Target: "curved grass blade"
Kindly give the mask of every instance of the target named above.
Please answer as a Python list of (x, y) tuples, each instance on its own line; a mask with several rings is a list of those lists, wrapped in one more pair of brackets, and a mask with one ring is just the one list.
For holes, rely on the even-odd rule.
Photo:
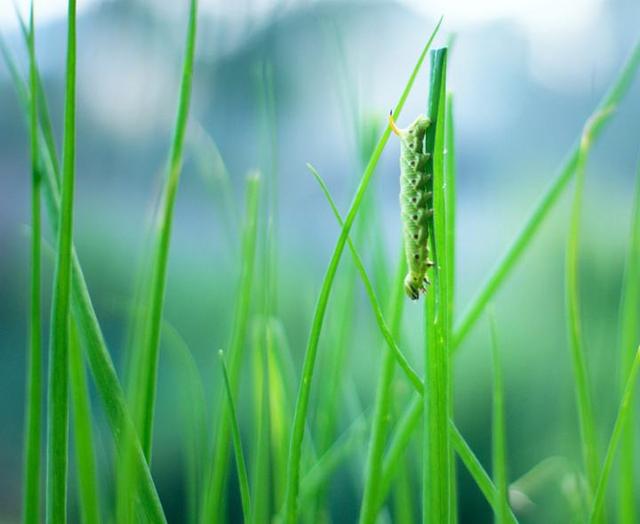
[[(376, 395), (372, 433), (367, 460), (364, 492), (360, 512), (360, 522), (374, 522), (377, 514), (377, 509), (376, 505), (379, 474), (381, 469), (385, 438), (390, 410), (391, 394), (390, 388), (396, 359), (416, 388), (422, 389), (422, 383), (416, 372), (410, 366), (394, 340), (398, 335), (404, 300), (402, 284), (406, 268), (402, 261), (405, 259), (401, 256), (389, 309), (393, 315), (391, 323), (391, 329), (388, 328), (372, 286), (362, 261), (349, 236), (347, 241), (356, 267), (364, 284), (374, 312), (379, 328), (387, 343), (388, 349), (383, 358), (381, 377)], [(307, 166), (318, 182), (340, 226), (343, 227), (343, 221), (326, 184), (315, 168), (308, 163)]]
[(76, 324), (71, 321), (70, 327), (69, 362), (69, 374), (70, 378), (73, 419), (74, 443), (76, 454), (77, 482), (81, 519), (84, 524), (97, 524), (101, 522), (99, 510), (99, 501), (95, 458), (93, 448), (93, 434), (91, 426), (91, 412), (89, 398), (89, 392)]
[(250, 522), (251, 511), (251, 507), (248, 478), (240, 434), (239, 426), (228, 373), (224, 358), (224, 353), (220, 349), (219, 354), (228, 404), (232, 438), (237, 467), (237, 471), (240, 488), (243, 514), (245, 522)]
[(49, 373), (47, 421), (47, 477), (46, 522), (66, 522), (67, 514), (68, 425), (68, 358), (72, 244), (74, 183), (75, 179), (75, 107), (76, 83), (76, 0), (68, 0), (68, 14), (64, 132), (62, 186), (60, 216), (60, 224), (58, 235), (51, 318), (51, 337), (49, 355)]
[(586, 125), (581, 142), (576, 167), (576, 179), (575, 192), (572, 206), (570, 228), (567, 243), (565, 275), (566, 281), (566, 299), (568, 330), (574, 377), (574, 382), (580, 429), (583, 463), (589, 487), (589, 500), (595, 490), (599, 469), (599, 461), (597, 451), (595, 423), (591, 398), (587, 365), (582, 335), (578, 273), (578, 254), (580, 235), (580, 226), (586, 165), (590, 148), (593, 143), (593, 132), (612, 111), (608, 107), (594, 116)]
[[(35, 46), (34, 4), (32, 0), (30, 11), (28, 40), (29, 62), (29, 123), (31, 166), (31, 255), (29, 334), (29, 341), (27, 361), (27, 377), (24, 443), (23, 523), (28, 524), (37, 524), (40, 520), (40, 501), (42, 421), (43, 384), (43, 368), (41, 310), (41, 176), (38, 144), (37, 100)], [(18, 74), (14, 67), (12, 74)]]
[[(637, 313), (640, 309), (640, 166), (637, 175), (632, 217), (632, 225), (625, 268), (620, 309), (620, 330), (619, 341), (620, 363), (620, 382), (622, 391), (634, 357), (634, 349), (640, 341), (640, 323)], [(622, 524), (634, 524), (637, 519), (635, 466), (635, 429), (633, 423), (628, 423), (625, 427), (622, 438), (621, 451), (618, 480), (618, 518)], [(633, 412), (633, 406), (629, 409)]]
[(604, 462), (598, 479), (590, 515), (589, 520), (590, 523), (600, 522), (602, 518), (602, 512), (606, 490), (611, 470), (619, 442), (621, 438), (624, 426), (631, 413), (632, 399), (635, 385), (640, 367), (640, 348), (637, 349), (636, 355), (631, 367), (620, 405), (618, 413), (607, 449)]
[[(562, 167), (546, 191), (539, 200), (532, 212), (520, 231), (462, 314), (453, 335), (453, 350), (458, 347), (478, 319), (484, 309), (494, 296), (522, 255), (539, 229), (544, 219), (555, 204), (575, 172), (579, 153), (579, 144), (576, 144), (569, 153)], [(600, 113), (603, 108), (616, 108), (625, 96), (635, 76), (637, 70), (640, 65), (640, 42), (638, 42), (627, 59), (619, 75), (594, 112), (594, 114)], [(594, 142), (600, 135), (611, 118), (610, 114), (598, 122), (597, 126), (592, 129), (591, 135)]]
[(168, 259), (171, 237), (174, 205), (177, 193), (182, 167), (183, 150), (191, 96), (197, 25), (197, 0), (191, 0), (178, 107), (168, 166), (168, 172), (158, 216), (158, 236), (152, 264), (152, 280), (149, 301), (150, 309), (145, 331), (145, 342), (139, 368), (141, 373), (139, 406), (140, 428), (140, 437), (146, 460), (151, 462), (151, 454), (157, 378), (158, 356), (162, 318), (164, 305)]
[[(355, 266), (359, 273), (372, 306), (380, 331), (384, 338), (390, 350), (407, 377), (416, 389), (420, 391), (423, 387), (422, 382), (420, 378), (398, 346), (394, 339), (394, 335), (387, 325), (380, 305), (363, 263), (350, 237), (348, 237), (347, 242), (352, 255)], [(321, 188), (340, 226), (343, 227), (344, 223), (326, 184), (317, 171), (312, 165), (307, 164), (308, 169), (313, 174)], [(391, 325), (396, 326), (400, 321), (395, 317)], [(396, 304), (397, 300), (392, 302)]]
[[(302, 445), (316, 355), (323, 321), (337, 268), (350, 230), (358, 211), (365, 193), (390, 134), (390, 129), (388, 126), (379, 141), (361, 179), (324, 278), (321, 290), (315, 310), (311, 329), (304, 359), (302, 377), (300, 384), (294, 417), (287, 470), (287, 484), (285, 499), (284, 521), (288, 524), (294, 524), (297, 512), (297, 501), (300, 479), (300, 463), (302, 451)], [(439, 22), (422, 52), (399, 101), (393, 114), (399, 115), (428, 50), (441, 22)]]

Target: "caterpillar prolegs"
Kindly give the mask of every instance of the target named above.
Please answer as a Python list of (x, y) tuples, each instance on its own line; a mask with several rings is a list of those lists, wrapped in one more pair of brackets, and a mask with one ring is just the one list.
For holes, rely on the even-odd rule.
[(400, 166), (400, 204), (403, 227), (404, 246), (408, 269), (404, 282), (405, 293), (413, 300), (417, 300), (421, 292), (425, 292), (429, 283), (426, 270), (434, 264), (428, 258), (429, 223), (432, 213), (433, 199), (431, 173), (428, 172), (430, 153), (425, 150), (425, 133), (432, 121), (422, 115), (418, 116), (410, 126), (405, 129), (398, 129), (391, 113), (389, 117), (390, 126), (394, 133), (399, 136), (401, 143)]

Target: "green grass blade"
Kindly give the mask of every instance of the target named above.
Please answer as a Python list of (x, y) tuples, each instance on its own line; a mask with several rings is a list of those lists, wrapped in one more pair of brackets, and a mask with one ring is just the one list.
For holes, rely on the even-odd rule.
[[(454, 332), (453, 341), (453, 347), (457, 348), (477, 321), (485, 307), (492, 299), (522, 255), (541, 226), (544, 219), (555, 204), (575, 172), (579, 151), (579, 144), (576, 144), (569, 153), (565, 162), (545, 193), (539, 200), (529, 217), (513, 241), (467, 307), (461, 317)], [(615, 108), (622, 101), (630, 86), (640, 65), (640, 42), (635, 46), (615, 81), (594, 112), (595, 115), (605, 108)], [(596, 127), (592, 128), (592, 140), (596, 140), (604, 129), (611, 117), (611, 113), (605, 118), (601, 119)]]
[(76, 71), (76, 0), (68, 0), (68, 16), (66, 82), (64, 119), (64, 138), (60, 226), (58, 232), (51, 319), (51, 335), (49, 357), (49, 373), (47, 421), (47, 480), (46, 521), (50, 523), (66, 522), (67, 514), (68, 427), (68, 362), (70, 291), (71, 285), (71, 264), (73, 217), (73, 205), (75, 170), (75, 115)]
[[(632, 224), (622, 289), (622, 295), (620, 307), (620, 326), (619, 343), (620, 365), (620, 383), (623, 390), (626, 378), (631, 368), (634, 356), (634, 349), (640, 341), (640, 323), (637, 313), (640, 309), (640, 239), (640, 166), (637, 175), (632, 217)], [(629, 423), (625, 425), (622, 438), (618, 482), (618, 519), (623, 524), (635, 524), (637, 511), (636, 505), (635, 470), (635, 429), (633, 424)], [(629, 409), (633, 412), (633, 406)]]
[[(255, 321), (253, 327), (253, 342), (251, 347), (253, 403), (254, 407), (252, 418), (255, 422), (255, 438), (253, 438), (252, 460), (253, 464), (252, 479), (252, 507), (251, 522), (258, 524), (268, 521), (270, 517), (271, 469), (270, 443), (270, 389), (267, 358), (268, 353), (272, 351), (272, 335), (266, 315)], [(265, 302), (267, 302), (268, 289), (265, 285)], [(268, 264), (260, 264), (266, 271)], [(262, 255), (267, 256), (265, 251)]]
[(145, 343), (139, 369), (141, 373), (139, 406), (140, 412), (140, 438), (145, 456), (150, 463), (151, 456), (157, 377), (158, 357), (167, 273), (168, 257), (171, 239), (174, 206), (181, 174), (184, 143), (190, 103), (196, 42), (197, 18), (197, 0), (191, 0), (179, 98), (179, 102), (169, 160), (167, 178), (158, 216), (156, 245), (152, 265), (152, 280), (149, 301), (149, 314), (145, 332)]
[(581, 323), (579, 284), (578, 279), (578, 256), (580, 236), (580, 226), (586, 165), (590, 148), (593, 142), (593, 129), (597, 128), (601, 120), (609, 115), (610, 110), (606, 109), (598, 114), (586, 124), (582, 139), (576, 166), (576, 179), (575, 192), (572, 206), (570, 228), (567, 243), (565, 275), (566, 283), (566, 300), (569, 341), (572, 359), (576, 400), (579, 420), (583, 462), (591, 497), (595, 491), (599, 468), (595, 426)]
[[(104, 339), (75, 250), (72, 247), (72, 289), (71, 302), (73, 317), (78, 326), (79, 333), (88, 358), (93, 378), (100, 396), (117, 449), (121, 450), (123, 443), (123, 435), (135, 434), (122, 389)], [(45, 139), (39, 139), (39, 150), (45, 166), (44, 187), (45, 207), (52, 230), (56, 236), (60, 225), (60, 212), (61, 202), (59, 182), (60, 174), (54, 170), (57, 163), (52, 161), (57, 155), (56, 151), (50, 148)], [(144, 512), (150, 522), (161, 523), (166, 522), (160, 501), (139, 443), (136, 443), (134, 466), (138, 470), (139, 494)], [(11, 76), (25, 115), (29, 115), (27, 88), (19, 75)], [(13, 61), (5, 46), (3, 56), (9, 67)], [(42, 91), (40, 100), (46, 101), (46, 94)]]
[[(237, 301), (229, 348), (229, 375), (232, 393), (237, 391), (244, 352), (249, 316), (254, 290), (254, 272), (258, 232), (257, 226), (260, 198), (261, 176), (257, 171), (247, 176), (245, 219), (241, 257), (242, 263)], [(227, 474), (230, 440), (230, 431), (226, 404), (222, 404), (217, 432), (214, 444), (213, 459), (209, 467), (206, 491), (203, 496), (204, 506), (201, 513), (201, 521), (205, 523), (221, 520), (224, 501), (224, 490)]]
[(422, 522), (427, 523), (450, 522), (451, 506), (450, 495), (453, 456), (449, 439), (448, 422), (451, 411), (450, 359), (448, 322), (449, 272), (447, 237), (446, 184), (444, 169), (446, 86), (446, 47), (432, 51), (431, 85), (427, 115), (432, 121), (425, 138), (426, 150), (433, 153), (426, 166), (427, 173), (432, 173), (433, 212), (429, 227), (432, 257), (434, 262), (433, 275), (434, 284), (427, 294), (425, 302), (425, 382), (430, 390), (423, 398), (424, 420), (423, 463)]
[[(554, 181), (540, 200), (534, 211), (519, 234), (495, 268), (478, 293), (467, 308), (453, 333), (452, 348), (454, 353), (477, 320), (487, 304), (493, 297), (530, 242), (540, 226), (543, 220), (555, 203), (570, 180), (575, 170), (579, 149), (575, 147), (569, 154), (567, 160)], [(627, 92), (630, 85), (640, 64), (640, 42), (634, 48), (614, 83), (598, 107), (614, 107), (621, 102)], [(404, 439), (395, 442), (396, 448), (391, 448), (394, 453), (401, 453), (411, 437), (405, 433), (415, 430), (415, 425), (402, 427)], [(594, 140), (600, 135), (610, 117), (602, 119), (597, 127), (592, 130), (592, 135)], [(405, 412), (402, 419), (408, 421), (414, 420), (416, 406), (412, 403)]]
[[(448, 92), (446, 102), (445, 149), (444, 167), (445, 171), (445, 195), (446, 231), (447, 265), (448, 263), (447, 278), (448, 307), (447, 312), (447, 327), (448, 341), (452, 340), (455, 297), (455, 280), (456, 264), (455, 255), (456, 215), (456, 173), (455, 150), (455, 131), (453, 113), (453, 102), (452, 95)], [(455, 460), (451, 460), (450, 489), (450, 499), (452, 523), (458, 523), (458, 503), (457, 472)], [(453, 402), (450, 402), (450, 411), (449, 416), (451, 420), (455, 420), (453, 409)], [(450, 398), (453, 398), (453, 381), (450, 381)], [(452, 49), (449, 46), (449, 57)]]
[[(297, 509), (297, 501), (300, 479), (300, 463), (302, 452), (302, 446), (312, 380), (319, 339), (325, 314), (335, 275), (351, 228), (363, 199), (365, 193), (391, 131), (388, 126), (377, 145), (364, 173), (357, 189), (323, 281), (322, 286), (315, 310), (311, 329), (304, 359), (302, 375), (294, 415), (287, 472), (287, 485), (285, 499), (284, 519), (287, 524), (292, 524), (296, 521)], [(439, 22), (422, 52), (399, 101), (394, 111), (394, 115), (399, 115), (433, 39), (439, 27)]]
[(630, 370), (610, 440), (607, 449), (603, 465), (598, 479), (590, 515), (589, 522), (593, 523), (601, 521), (605, 495), (611, 470), (619, 442), (620, 442), (625, 424), (631, 413), (632, 401), (634, 389), (640, 367), (640, 347), (638, 349)]
[(29, 124), (31, 163), (31, 254), (29, 340), (27, 363), (27, 376), (24, 448), (23, 519), (24, 524), (35, 524), (40, 522), (40, 498), (42, 429), (43, 371), (41, 308), (41, 176), (38, 146), (37, 98), (36, 77), (34, 8), (32, 0), (30, 12), (30, 22), (28, 42), (29, 58)]
[(69, 373), (70, 378), (73, 419), (74, 443), (76, 455), (77, 481), (81, 519), (84, 524), (97, 524), (101, 522), (99, 511), (99, 501), (95, 458), (93, 448), (93, 434), (91, 426), (91, 414), (89, 398), (89, 392), (77, 329), (74, 322), (70, 322)]
[(230, 420), (232, 439), (236, 461), (237, 471), (240, 489), (243, 514), (245, 522), (250, 522), (251, 510), (251, 505), (249, 491), (249, 485), (245, 459), (241, 441), (239, 426), (229, 377), (222, 350), (220, 350), (219, 354), (224, 381)]
[(495, 517), (495, 522), (501, 524), (508, 522), (509, 505), (508, 496), (507, 462), (506, 451), (506, 431), (504, 393), (501, 362), (495, 323), (495, 320), (491, 314), (490, 319), (493, 365), (493, 406), (492, 429), (492, 453), (493, 465), (492, 470), (494, 483), (496, 487), (497, 494)]
[[(396, 359), (416, 389), (423, 390), (422, 381), (410, 365), (395, 342), (399, 331), (404, 299), (402, 283), (406, 269), (403, 255), (396, 276), (389, 308), (392, 313), (391, 330), (387, 326), (382, 311), (363, 263), (350, 237), (347, 241), (355, 265), (364, 284), (380, 330), (388, 346), (388, 350), (384, 355), (374, 410), (373, 425), (367, 460), (364, 492), (360, 512), (360, 522), (374, 522), (377, 514), (378, 480), (382, 465), (385, 438), (389, 419), (391, 396), (391, 384)], [(318, 182), (339, 224), (343, 227), (343, 221), (326, 184), (315, 168), (308, 164), (309, 169)]]

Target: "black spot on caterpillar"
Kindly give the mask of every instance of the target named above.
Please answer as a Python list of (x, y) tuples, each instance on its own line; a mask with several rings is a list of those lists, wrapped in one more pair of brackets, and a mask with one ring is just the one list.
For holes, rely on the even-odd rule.
[(413, 300), (417, 300), (421, 292), (425, 292), (429, 283), (427, 276), (427, 270), (433, 263), (429, 260), (428, 239), (429, 231), (428, 220), (432, 213), (430, 207), (432, 193), (427, 190), (427, 183), (432, 175), (426, 171), (430, 154), (424, 150), (425, 137), (426, 131), (431, 122), (428, 118), (422, 115), (418, 116), (407, 129), (398, 129), (390, 113), (389, 120), (391, 128), (395, 134), (399, 136), (401, 143), (400, 166), (400, 203), (403, 226), (404, 246), (408, 269), (404, 282), (405, 293)]

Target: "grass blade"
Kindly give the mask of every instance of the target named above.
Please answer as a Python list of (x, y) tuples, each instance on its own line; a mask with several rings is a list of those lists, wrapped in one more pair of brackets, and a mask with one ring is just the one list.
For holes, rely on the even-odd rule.
[[(575, 172), (579, 153), (579, 143), (572, 148), (558, 174), (535, 206), (531, 214), (515, 238), (465, 310), (460, 319), (454, 332), (453, 341), (454, 350), (458, 347), (480, 316), (485, 307), (492, 299), (522, 255), (539, 229), (544, 219), (555, 204)], [(603, 108), (615, 108), (622, 101), (630, 86), (640, 65), (640, 42), (638, 42), (630, 54), (617, 78), (596, 109), (594, 114), (600, 113)], [(592, 141), (596, 141), (612, 116), (610, 112), (606, 117), (602, 118), (591, 132)]]
[(583, 196), (585, 172), (589, 150), (593, 142), (593, 130), (597, 128), (601, 120), (609, 115), (611, 109), (606, 109), (599, 113), (586, 124), (580, 146), (576, 167), (576, 184), (571, 213), (571, 219), (567, 247), (565, 274), (566, 282), (566, 299), (568, 330), (574, 377), (574, 382), (580, 429), (583, 462), (591, 496), (595, 490), (598, 476), (599, 466), (597, 451), (595, 425), (589, 383), (589, 379), (582, 335), (578, 273), (578, 254), (580, 234), (580, 224)]
[[(257, 226), (260, 196), (261, 176), (257, 171), (247, 176), (246, 189), (246, 212), (242, 245), (242, 263), (237, 302), (229, 348), (229, 375), (232, 393), (237, 392), (240, 371), (242, 365), (250, 310), (252, 299), (257, 240)], [(213, 460), (209, 466), (209, 477), (205, 493), (203, 497), (204, 505), (201, 515), (201, 522), (211, 522), (220, 520), (224, 501), (224, 487), (226, 480), (229, 455), (230, 431), (226, 404), (223, 404), (219, 412), (220, 416), (218, 429), (214, 444)]]
[[(634, 349), (640, 341), (640, 324), (637, 313), (640, 309), (640, 240), (640, 167), (638, 171), (632, 217), (632, 225), (624, 276), (620, 309), (620, 333), (619, 337), (620, 367), (620, 382), (622, 391), (634, 357)], [(618, 485), (618, 518), (622, 524), (634, 524), (637, 518), (634, 459), (635, 455), (635, 431), (633, 423), (627, 423), (625, 427), (622, 438)], [(633, 412), (633, 406), (628, 408)]]
[[(303, 439), (316, 354), (324, 317), (337, 268), (350, 230), (358, 211), (381, 154), (392, 130), (388, 126), (378, 143), (363, 175), (351, 205), (324, 279), (316, 307), (304, 359), (302, 376), (295, 408), (287, 472), (287, 486), (285, 496), (284, 521), (288, 524), (294, 524), (297, 512), (297, 501), (300, 479), (300, 464)], [(399, 101), (393, 113), (399, 115), (433, 39), (439, 27), (439, 22), (422, 52)]]
[(232, 438), (237, 467), (237, 471), (240, 488), (241, 497), (244, 521), (250, 523), (251, 509), (248, 478), (245, 460), (241, 442), (239, 426), (229, 377), (222, 350), (220, 350), (219, 354), (228, 404)]
[(34, 8), (32, 0), (30, 12), (30, 23), (28, 40), (29, 62), (29, 126), (31, 161), (31, 255), (29, 337), (27, 364), (27, 376), (24, 448), (23, 519), (24, 524), (35, 524), (40, 522), (40, 497), (42, 425), (43, 371), (41, 308), (41, 174), (38, 146), (37, 97), (36, 76)]
[(141, 380), (139, 388), (140, 436), (143, 450), (147, 461), (151, 462), (151, 455), (159, 347), (167, 273), (168, 257), (171, 239), (174, 206), (182, 168), (183, 149), (190, 104), (197, 28), (197, 0), (191, 0), (190, 7), (178, 108), (169, 158), (167, 179), (158, 215), (156, 246), (152, 264), (152, 280), (149, 301), (150, 310), (146, 326), (145, 344), (143, 348), (140, 363)]
[(432, 52), (431, 86), (427, 115), (432, 121), (425, 138), (426, 150), (433, 153), (426, 166), (427, 173), (432, 173), (432, 187), (426, 186), (433, 194), (433, 211), (429, 226), (430, 232), (431, 252), (434, 263), (433, 275), (434, 281), (433, 289), (427, 294), (425, 302), (426, 340), (424, 356), (425, 360), (425, 381), (430, 391), (423, 396), (424, 422), (423, 463), (423, 491), (422, 496), (423, 522), (450, 522), (451, 503), (450, 499), (452, 456), (448, 427), (451, 410), (450, 361), (448, 320), (449, 310), (449, 296), (447, 231), (446, 192), (444, 164), (446, 69), (447, 49), (442, 48)]
[(77, 329), (74, 322), (70, 322), (69, 369), (73, 417), (74, 441), (76, 453), (76, 460), (78, 491), (82, 523), (87, 524), (97, 524), (101, 522), (99, 511), (99, 502), (96, 469), (95, 458), (93, 450), (93, 434), (91, 426), (91, 413), (89, 399), (89, 392)]
[(590, 515), (589, 522), (594, 523), (600, 521), (605, 495), (610, 473), (613, 463), (619, 442), (621, 438), (625, 424), (631, 412), (632, 401), (634, 389), (640, 367), (640, 348), (637, 349), (636, 355), (631, 367), (620, 405), (618, 413), (607, 449), (603, 466), (598, 479)]
[(490, 314), (493, 366), (493, 411), (492, 438), (493, 478), (497, 493), (497, 498), (495, 506), (496, 523), (503, 524), (507, 522), (509, 514), (506, 444), (506, 430), (504, 396), (504, 391), (501, 362), (496, 330), (495, 319)]
[(75, 102), (76, 80), (76, 0), (68, 0), (67, 60), (64, 123), (64, 139), (60, 225), (58, 233), (51, 320), (51, 338), (49, 356), (48, 417), (47, 430), (47, 486), (46, 521), (51, 523), (66, 522), (67, 514), (68, 425), (68, 355), (69, 333), (69, 311), (71, 280), (71, 261), (73, 218), (73, 205), (75, 170)]

